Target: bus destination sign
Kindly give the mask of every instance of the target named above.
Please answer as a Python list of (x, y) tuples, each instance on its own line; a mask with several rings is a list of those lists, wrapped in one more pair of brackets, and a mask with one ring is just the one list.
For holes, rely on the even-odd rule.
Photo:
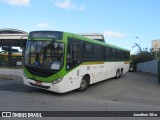
[(47, 38), (59, 40), (62, 40), (62, 34), (63, 36), (62, 32), (54, 31), (37, 31), (33, 32), (30, 32), (29, 37), (30, 39), (35, 38)]

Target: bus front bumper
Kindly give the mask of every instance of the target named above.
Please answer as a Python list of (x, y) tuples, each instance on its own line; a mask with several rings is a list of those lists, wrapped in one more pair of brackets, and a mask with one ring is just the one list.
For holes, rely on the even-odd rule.
[(61, 82), (56, 84), (50, 83), (48, 83), (37, 81), (30, 79), (23, 75), (23, 81), (25, 85), (34, 87), (44, 89), (50, 91), (56, 92), (59, 93), (63, 93), (62, 88), (62, 83)]

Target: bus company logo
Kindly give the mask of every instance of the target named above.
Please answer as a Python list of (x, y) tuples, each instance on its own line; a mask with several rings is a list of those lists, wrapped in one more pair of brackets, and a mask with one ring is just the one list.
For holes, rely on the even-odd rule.
[(2, 112), (2, 117), (12, 117), (11, 114), (11, 112)]

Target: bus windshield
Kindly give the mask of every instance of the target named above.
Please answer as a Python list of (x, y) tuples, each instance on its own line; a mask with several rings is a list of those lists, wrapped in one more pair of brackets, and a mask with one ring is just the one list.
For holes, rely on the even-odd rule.
[(26, 45), (25, 57), (24, 64), (31, 67), (42, 68), (40, 69), (45, 69), (60, 70), (58, 69), (62, 68), (63, 64), (63, 58), (64, 48), (64, 44), (60, 42), (46, 41), (35, 41), (29, 40)]

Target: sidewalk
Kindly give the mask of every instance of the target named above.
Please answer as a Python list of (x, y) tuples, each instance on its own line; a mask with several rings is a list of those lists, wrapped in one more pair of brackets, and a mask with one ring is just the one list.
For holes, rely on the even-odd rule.
[(21, 69), (12, 69), (4, 68), (0, 68), (0, 75), (9, 75), (10, 76), (11, 75), (21, 77), (23, 76), (23, 70)]

